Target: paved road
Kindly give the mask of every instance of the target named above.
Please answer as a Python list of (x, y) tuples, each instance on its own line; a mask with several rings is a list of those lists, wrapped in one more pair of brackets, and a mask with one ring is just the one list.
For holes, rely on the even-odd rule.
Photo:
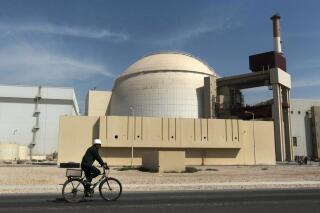
[(302, 190), (268, 190), (250, 191), (246, 190), (240, 191), (204, 191), (182, 192), (171, 192), (125, 193), (118, 201), (112, 202), (104, 202), (97, 196), (87, 201), (76, 204), (71, 204), (64, 202), (60, 195), (9, 195), (11, 196), (0, 195), (0, 212), (22, 212), (26, 213), (31, 212), (75, 212), (79, 213), (86, 212), (94, 213), (109, 212), (115, 213), (120, 212), (133, 212), (137, 213), (146, 212), (164, 212), (166, 213), (171, 212), (180, 213), (194, 212), (199, 213), (208, 212), (212, 213), (221, 212), (225, 213), (229, 212), (236, 213), (260, 212), (258, 213), (295, 212), (320, 212), (320, 189), (306, 189)]

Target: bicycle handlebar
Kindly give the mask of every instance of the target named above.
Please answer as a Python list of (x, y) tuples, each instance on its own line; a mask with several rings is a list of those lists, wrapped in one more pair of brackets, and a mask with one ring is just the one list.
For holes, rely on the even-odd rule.
[(109, 174), (110, 170), (110, 168), (106, 168), (103, 166), (102, 165), (103, 171), (103, 175), (107, 176)]

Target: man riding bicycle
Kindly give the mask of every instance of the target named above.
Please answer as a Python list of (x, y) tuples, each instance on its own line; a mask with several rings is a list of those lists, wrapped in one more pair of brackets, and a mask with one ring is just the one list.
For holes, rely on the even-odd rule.
[(92, 179), (96, 177), (101, 174), (100, 170), (93, 166), (94, 161), (97, 160), (101, 166), (102, 166), (107, 169), (109, 169), (109, 168), (106, 163), (104, 163), (98, 151), (101, 147), (101, 140), (99, 139), (94, 139), (93, 144), (92, 146), (88, 148), (85, 154), (82, 159), (81, 166), (81, 167), (85, 174), (86, 178), (87, 181), (85, 186), (86, 190), (89, 189), (90, 189)]
[[(83, 197), (93, 197), (95, 187), (99, 186), (99, 193), (102, 198), (106, 201), (114, 201), (118, 199), (121, 195), (122, 191), (122, 186), (120, 181), (115, 178), (109, 176), (109, 168), (106, 163), (104, 163), (98, 151), (101, 147), (101, 140), (95, 139), (92, 146), (87, 149), (85, 154), (82, 159), (81, 168), (85, 172), (85, 177), (82, 177), (82, 172), (78, 169), (67, 169), (66, 173), (67, 179), (63, 184), (62, 193), (64, 199), (69, 202), (74, 203), (79, 202), (85, 198)], [(104, 167), (102, 176), (100, 170), (93, 166), (96, 159), (100, 165)], [(95, 182), (96, 183), (91, 184), (92, 179), (100, 175), (101, 175), (100, 179)]]

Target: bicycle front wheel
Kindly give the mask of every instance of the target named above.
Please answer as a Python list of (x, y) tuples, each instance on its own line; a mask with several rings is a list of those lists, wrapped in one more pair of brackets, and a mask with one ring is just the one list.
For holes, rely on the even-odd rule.
[(81, 180), (77, 179), (70, 179), (65, 182), (63, 186), (62, 193), (63, 198), (68, 202), (72, 203), (76, 203), (79, 202), (84, 199), (84, 193), (85, 189), (83, 184)]
[(104, 180), (100, 183), (99, 188), (100, 195), (104, 200), (109, 201), (114, 201), (118, 199), (121, 195), (122, 191), (122, 187), (121, 182), (114, 178), (112, 178), (111, 177)]

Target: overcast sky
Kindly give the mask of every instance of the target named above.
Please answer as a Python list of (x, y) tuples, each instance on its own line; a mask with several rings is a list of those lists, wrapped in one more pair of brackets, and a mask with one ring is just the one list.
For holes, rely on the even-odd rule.
[[(89, 89), (95, 87), (99, 90), (111, 90), (115, 79), (119, 75), (130, 65), (143, 56), (149, 53), (167, 50), (188, 52), (200, 58), (211, 66), (221, 77), (249, 72), (248, 55), (273, 50), (271, 15), (277, 12), (282, 16), (281, 20), (283, 47), (283, 51), (287, 59), (288, 68), (293, 80), (292, 98), (315, 98), (320, 99), (320, 1), (306, 1), (298, 0), (276, 1), (236, 0), (232, 1), (198, 0), (116, 0), (112, 1), (102, 0), (20, 0), (0, 0), (0, 84), (13, 84), (74, 87), (80, 106), (83, 112), (85, 95)], [(247, 102), (263, 100), (271, 94), (258, 89), (248, 92)]]

